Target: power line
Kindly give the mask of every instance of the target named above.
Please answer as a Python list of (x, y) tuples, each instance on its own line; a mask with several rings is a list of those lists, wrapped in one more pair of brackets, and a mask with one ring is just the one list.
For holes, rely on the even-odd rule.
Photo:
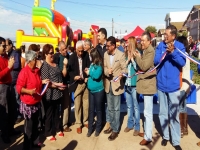
[[(22, 5), (23, 6), (25, 6), (31, 8), (33, 7), (17, 2), (12, 0), (9, 1)], [(91, 19), (95, 19), (87, 16), (85, 16), (81, 14), (76, 14), (80, 16), (80, 15)], [(10, 7), (7, 7), (14, 10), (21, 11)], [(66, 12), (70, 12), (65, 10), (64, 10)], [(25, 13), (27, 13), (26, 11)], [(5, 6), (4, 5), (4, 7), (5, 7)], [(73, 13), (74, 15), (74, 12)]]
[[(2, 8), (5, 9), (5, 8), (10, 8), (6, 10), (10, 10), (11, 9), (11, 10), (14, 10), (19, 12), (23, 12), (23, 14), (20, 15), (30, 16), (30, 15), (33, 15), (30, 12), (23, 11), (15, 8), (9, 7), (8, 6), (3, 6)], [(20, 14), (20, 13), (19, 13)], [(25, 13), (25, 14), (24, 14)]]
[(32, 7), (18, 2), (11, 0), (9, 0), (9, 1), (22, 5), (27, 7), (32, 8)]
[(122, 6), (112, 5), (108, 5), (94, 4), (89, 3), (77, 2), (66, 0), (59, 0), (59, 1), (71, 3), (75, 4), (84, 5), (92, 6), (105, 7), (114, 8), (112, 7), (119, 8), (134, 9), (190, 9), (188, 8), (184, 8), (176, 7), (178, 8), (166, 7), (134, 7)]
[[(9, 9), (17, 11), (17, 13), (18, 13), (25, 16), (31, 16), (32, 14), (32, 13), (24, 11), (14, 8), (7, 6), (3, 6), (3, 9), (8, 8), (10, 8), (6, 10), (11, 10)], [(83, 27), (89, 27), (86, 25), (79, 25), (71, 24), (72, 26)], [(72, 21), (76, 21), (82, 23), (86, 21), (74, 20), (76, 19), (71, 19)], [(103, 23), (99, 22), (101, 23), (94, 23), (97, 24), (109, 24), (109, 22)], [(24, 6), (30, 7), (31, 6), (24, 5), (18, 2), (16, 2), (16, 3), (20, 4)], [(113, 28), (110, 26), (108, 27), (104, 27), (107, 28)], [(11, 0), (9, 1), (15, 2)], [(120, 25), (122, 24), (117, 24)]]
[[(8, 10), (12, 9), (13, 10), (19, 11), (16, 13), (20, 13), (18, 14), (26, 16), (31, 16), (32, 14), (28, 12), (23, 11), (21, 10), (6, 6), (4, 6), (3, 9)], [(88, 28), (91, 26), (83, 25), (79, 25), (75, 22), (72, 24), (71, 25), (71, 26), (75, 26), (80, 28), (83, 27), (88, 27)], [(82, 23), (86, 23), (83, 21), (82, 21), (71, 19), (71, 21), (75, 21)], [(4, 7), (9, 8), (9, 9), (5, 9)], [(23, 12), (23, 14), (21, 13), (18, 12)], [(105, 27), (108, 28), (112, 28), (110, 27)], [(17, 25), (16, 23), (15, 25)], [(25, 13), (27, 14), (24, 14)]]
[(148, 5), (159, 7), (162, 7), (151, 3), (145, 3), (131, 0), (124, 0), (126, 1), (134, 3), (138, 3)]
[[(139, 15), (143, 14), (147, 14), (150, 15), (148, 14), (157, 15), (161, 15), (162, 13), (165, 14), (167, 13), (163, 12), (159, 13), (161, 12), (157, 13), (159, 12), (156, 13), (144, 13), (140, 12), (136, 11), (138, 12), (130, 11), (124, 11), (120, 9), (120, 10), (117, 8), (110, 9), (106, 9), (101, 7), (99, 7), (95, 5), (92, 7), (90, 8), (97, 9), (110, 11), (114, 12), (112, 11), (117, 11), (119, 13), (126, 13), (131, 14), (129, 13), (136, 14), (141, 14)], [(65, 2), (68, 3), (64, 0), (65, 1), (62, 0), (58, 0), (61, 2)], [(73, 4), (75, 4), (74, 1)], [(86, 5), (85, 5), (86, 7), (88, 6)], [(80, 13), (79, 15), (81, 15)]]

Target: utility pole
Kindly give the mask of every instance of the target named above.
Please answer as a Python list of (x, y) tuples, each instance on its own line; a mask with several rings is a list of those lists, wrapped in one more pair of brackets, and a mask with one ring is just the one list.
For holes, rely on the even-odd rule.
[(114, 25), (114, 21), (112, 17), (112, 35), (113, 37)]
[(120, 30), (120, 40), (121, 38), (121, 28)]

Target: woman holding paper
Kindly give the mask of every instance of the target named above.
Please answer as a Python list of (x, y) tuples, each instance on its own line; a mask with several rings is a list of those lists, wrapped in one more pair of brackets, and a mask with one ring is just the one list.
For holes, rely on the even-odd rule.
[[(48, 87), (44, 96), (43, 105), (44, 103), (45, 113), (45, 135), (47, 139), (51, 141), (55, 141), (56, 140), (55, 136), (57, 133), (57, 136), (62, 137), (64, 136), (62, 129), (61, 122), (59, 115), (59, 111), (62, 95), (63, 97), (63, 92), (61, 91), (65, 89), (64, 88), (62, 77), (62, 73), (58, 65), (53, 62), (53, 57), (54, 53), (53, 46), (49, 44), (47, 44), (43, 46), (43, 50), (42, 52), (44, 61), (41, 67), (41, 78), (44, 79), (49, 79), (51, 83)], [(63, 64), (63, 68), (65, 69), (66, 72), (67, 61), (64, 60)]]
[(25, 57), (27, 65), (23, 68), (19, 74), (17, 81), (16, 87), (17, 91), (20, 95), (21, 102), (20, 107), (20, 111), (23, 115), (25, 119), (24, 126), (24, 139), (23, 148), (24, 150), (28, 150), (32, 147), (40, 147), (38, 148), (45, 146), (44, 144), (40, 143), (39, 139), (38, 124), (38, 120), (40, 105), (41, 97), (39, 94), (42, 90), (42, 84), (46, 84), (50, 81), (48, 79), (42, 80), (41, 79), (40, 75), (40, 71), (36, 66), (36, 59), (37, 55), (35, 51), (30, 50), (25, 53)]

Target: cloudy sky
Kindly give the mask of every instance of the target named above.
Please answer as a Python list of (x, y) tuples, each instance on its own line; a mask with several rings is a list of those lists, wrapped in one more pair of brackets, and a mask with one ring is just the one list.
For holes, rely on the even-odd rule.
[[(72, 30), (80, 29), (86, 33), (89, 31), (90, 25), (94, 24), (107, 29), (108, 35), (112, 35), (112, 17), (114, 20), (114, 32), (120, 33), (130, 32), (138, 25), (144, 29), (149, 25), (156, 26), (157, 29), (164, 28), (164, 19), (167, 13), (171, 12), (180, 11), (190, 11), (193, 5), (198, 4), (199, 0), (195, 0), (185, 1), (181, 3), (179, 1), (169, 0), (168, 1), (154, 0), (153, 2), (147, 1), (147, 2), (139, 0), (103, 0), (99, 1), (89, 0), (86, 1), (82, 0), (58, 0), (55, 4), (55, 9), (70, 19)], [(32, 8), (35, 0), (0, 0), (0, 36), (8, 38), (15, 39), (16, 30), (20, 29), (24, 30), (25, 34), (32, 34)], [(51, 4), (51, 0), (40, 0), (40, 6), (50, 8)]]

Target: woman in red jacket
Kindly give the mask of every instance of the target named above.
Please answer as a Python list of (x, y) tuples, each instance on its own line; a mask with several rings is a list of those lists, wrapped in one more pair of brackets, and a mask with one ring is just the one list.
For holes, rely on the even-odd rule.
[(25, 119), (24, 126), (24, 139), (23, 148), (24, 150), (28, 150), (32, 147), (41, 147), (45, 146), (44, 144), (40, 143), (39, 138), (39, 133), (37, 128), (38, 126), (38, 122), (39, 110), (41, 98), (40, 94), (42, 90), (42, 84), (46, 84), (49, 82), (48, 79), (44, 80), (41, 80), (40, 74), (40, 70), (36, 67), (36, 59), (37, 55), (35, 51), (30, 50), (25, 53), (26, 63), (28, 64), (22, 69), (18, 77), (16, 86), (17, 90), (17, 91), (20, 95), (21, 103), (20, 107), (20, 111), (23, 115)]

